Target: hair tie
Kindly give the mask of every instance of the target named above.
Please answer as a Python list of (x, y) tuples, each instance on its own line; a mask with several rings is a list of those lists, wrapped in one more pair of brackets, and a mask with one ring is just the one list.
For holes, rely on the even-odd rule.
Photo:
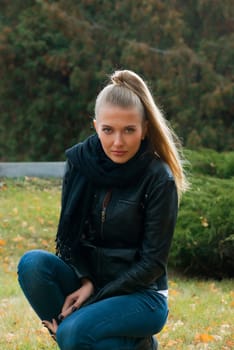
[(113, 76), (112, 78), (111, 76), (111, 80), (114, 85), (123, 85), (121, 86), (125, 85), (125, 83), (121, 78), (117, 76)]

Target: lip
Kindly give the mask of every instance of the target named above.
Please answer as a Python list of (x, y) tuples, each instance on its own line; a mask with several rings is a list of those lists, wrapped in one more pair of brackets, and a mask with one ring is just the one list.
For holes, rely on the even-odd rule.
[(112, 151), (111, 153), (116, 156), (123, 156), (128, 152), (126, 151)]

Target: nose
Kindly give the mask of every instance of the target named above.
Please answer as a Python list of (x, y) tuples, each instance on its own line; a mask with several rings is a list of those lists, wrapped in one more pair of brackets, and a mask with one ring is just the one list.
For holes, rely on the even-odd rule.
[(114, 145), (118, 147), (122, 146), (124, 143), (123, 137), (121, 133), (116, 133), (114, 137)]

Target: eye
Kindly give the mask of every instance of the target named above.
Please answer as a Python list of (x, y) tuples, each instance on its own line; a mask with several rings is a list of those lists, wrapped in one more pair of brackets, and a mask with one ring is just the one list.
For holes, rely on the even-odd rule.
[(135, 130), (135, 128), (133, 127), (126, 127), (125, 129), (125, 133), (130, 134), (134, 132)]
[(110, 134), (112, 131), (113, 130), (109, 127), (103, 127), (102, 130), (105, 134)]

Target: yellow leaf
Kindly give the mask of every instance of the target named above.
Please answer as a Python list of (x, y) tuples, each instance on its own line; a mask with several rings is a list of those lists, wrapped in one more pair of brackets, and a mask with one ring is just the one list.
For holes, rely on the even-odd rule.
[(170, 289), (170, 291), (169, 292), (171, 296), (175, 296), (179, 294), (179, 291), (175, 289)]
[(169, 283), (171, 287), (176, 287), (177, 285), (178, 284), (174, 281), (170, 280)]
[(208, 218), (203, 217), (199, 218), (201, 219), (201, 225), (204, 227), (208, 227), (209, 225), (207, 219)]
[(0, 246), (4, 246), (6, 243), (6, 241), (2, 239), (0, 239)]
[(44, 239), (41, 241), (42, 245), (43, 245), (47, 247), (49, 246), (47, 245), (49, 245), (47, 240)]
[[(161, 331), (160, 334), (167, 332), (168, 332), (169, 328), (168, 324), (167, 326), (166, 324)], [(157, 334), (157, 336), (158, 336), (158, 335)]]
[(205, 343), (214, 341), (215, 339), (212, 335), (205, 333), (201, 334), (197, 334), (195, 338), (197, 340), (195, 341), (203, 342)]

